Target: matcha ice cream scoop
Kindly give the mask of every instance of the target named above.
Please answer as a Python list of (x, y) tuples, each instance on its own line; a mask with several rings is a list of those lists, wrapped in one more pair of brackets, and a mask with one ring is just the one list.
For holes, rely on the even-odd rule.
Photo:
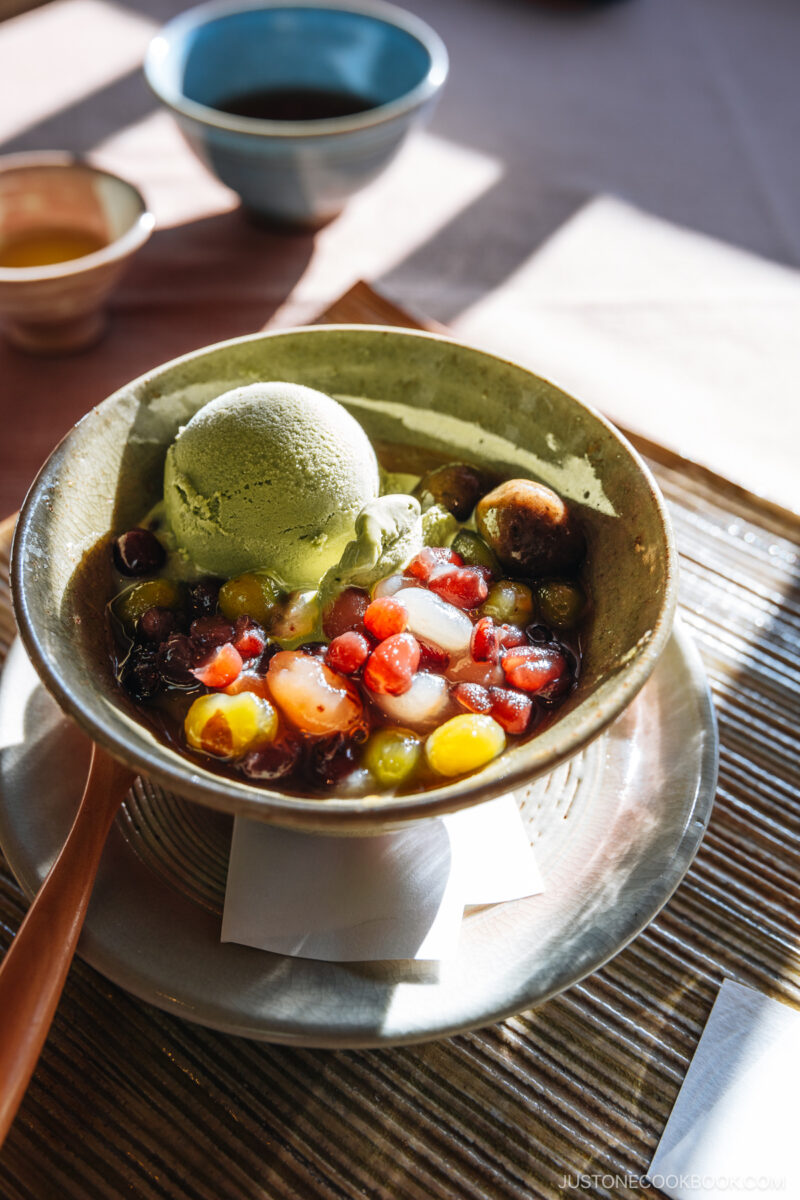
[(316, 586), (322, 574), (336, 562), (353, 534), (357, 513), (379, 494), (379, 476), (376, 456), (363, 430), (341, 405), (323, 393), (292, 383), (270, 381), (233, 389), (202, 407), (180, 431), (166, 455), (164, 490), (166, 516), (179, 547), (201, 571), (227, 577), (258, 568), (269, 568), (291, 587)]
[(356, 520), (353, 540), (348, 543), (339, 562), (326, 573), (320, 584), (320, 598), (323, 607), (346, 587), (356, 587), (368, 590), (381, 579), (402, 569), (422, 548), (423, 534), (419, 502), (414, 497), (404, 494), (382, 496), (365, 506)]

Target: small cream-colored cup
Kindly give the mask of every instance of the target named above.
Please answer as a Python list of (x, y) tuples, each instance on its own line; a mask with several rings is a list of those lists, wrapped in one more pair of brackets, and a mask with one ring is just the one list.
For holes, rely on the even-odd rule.
[(0, 265), (0, 324), (9, 340), (22, 349), (35, 354), (55, 354), (83, 349), (100, 337), (106, 323), (105, 302), (133, 254), (148, 240), (155, 221), (139, 191), (131, 183), (61, 152), (31, 152), (0, 157), (0, 260), (8, 249), (33, 235), (59, 231), (81, 236), (101, 247), (78, 257), (42, 265), (14, 266)]

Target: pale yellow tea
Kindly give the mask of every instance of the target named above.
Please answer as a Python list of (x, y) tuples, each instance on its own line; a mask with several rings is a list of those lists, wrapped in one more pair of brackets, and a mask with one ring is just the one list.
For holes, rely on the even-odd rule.
[(27, 232), (5, 242), (0, 242), (0, 267), (25, 268), (50, 265), (76, 259), (95, 252), (103, 248), (108, 242), (94, 234), (70, 229), (45, 229)]

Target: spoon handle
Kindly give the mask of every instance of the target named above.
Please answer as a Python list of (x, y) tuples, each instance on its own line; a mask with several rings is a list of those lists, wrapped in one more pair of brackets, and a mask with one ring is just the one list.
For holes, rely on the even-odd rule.
[(0, 1146), (4, 1140), (31, 1077), (54, 1016), (84, 920), (105, 840), (123, 797), (135, 775), (95, 746), (82, 799), (68, 836), (0, 966)]

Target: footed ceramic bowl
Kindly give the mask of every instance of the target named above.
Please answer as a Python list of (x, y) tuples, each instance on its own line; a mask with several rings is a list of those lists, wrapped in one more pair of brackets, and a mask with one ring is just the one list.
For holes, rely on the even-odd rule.
[[(464, 807), (497, 795), (554, 768), (597, 736), (626, 707), (650, 675), (670, 636), (677, 591), (676, 555), (665, 505), (647, 468), (623, 437), (601, 415), (521, 367), (440, 336), (384, 327), (322, 326), (252, 336), (222, 343), (170, 362), (122, 388), (81, 420), (48, 459), (25, 500), (15, 535), (12, 563), (13, 604), (23, 641), (42, 680), (65, 711), (112, 754), (176, 792), (207, 805), (300, 830), (367, 834)], [(594, 608), (585, 638), (581, 679), (551, 725), (529, 740), (517, 743), (479, 772), (414, 795), (313, 798), (296, 797), (219, 776), (160, 743), (113, 678), (104, 610), (112, 589), (108, 539), (133, 526), (160, 496), (165, 454), (178, 429), (203, 403), (236, 386), (269, 379), (293, 381), (326, 391), (344, 403), (375, 442), (422, 449), (448, 459), (467, 459), (508, 475), (536, 477), (557, 490), (577, 511), (588, 538), (588, 583)]]
[[(0, 321), (8, 338), (20, 348), (36, 354), (55, 354), (82, 349), (100, 337), (105, 325), (104, 305), (131, 257), (148, 240), (155, 221), (138, 190), (128, 182), (63, 152), (31, 152), (0, 157)], [(55, 258), (78, 251), (76, 257)]]
[[(448, 56), (440, 37), (420, 18), (379, 0), (215, 0), (175, 17), (153, 38), (143, 66), (149, 86), (176, 119), (189, 144), (220, 180), (238, 193), (246, 209), (261, 218), (301, 226), (318, 226), (337, 214), (351, 196), (376, 177), (393, 159), (412, 127), (428, 116), (448, 74)], [(282, 94), (282, 119), (275, 119), (251, 99), (266, 90)], [(339, 116), (329, 97), (344, 93), (361, 99), (366, 109)], [(247, 96), (246, 115), (222, 110), (228, 100)], [(308, 88), (317, 94), (316, 106), (309, 104)]]

